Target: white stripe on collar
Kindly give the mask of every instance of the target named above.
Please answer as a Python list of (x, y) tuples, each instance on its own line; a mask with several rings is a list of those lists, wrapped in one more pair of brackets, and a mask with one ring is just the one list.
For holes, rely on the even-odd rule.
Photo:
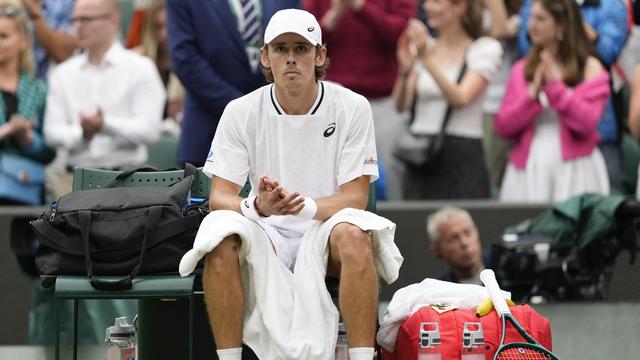
[[(324, 96), (324, 85), (321, 81), (317, 81), (317, 87), (318, 89), (316, 98), (308, 113), (305, 115), (314, 115), (317, 111), (323, 100)], [(279, 103), (275, 94), (275, 86), (276, 85), (272, 84), (270, 90), (270, 95), (271, 101), (278, 115), (287, 115), (283, 108)]]

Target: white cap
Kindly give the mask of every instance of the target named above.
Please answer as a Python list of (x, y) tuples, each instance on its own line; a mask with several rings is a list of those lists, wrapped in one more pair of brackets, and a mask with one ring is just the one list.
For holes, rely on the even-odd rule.
[(310, 13), (306, 11), (297, 9), (285, 9), (277, 12), (272, 16), (265, 30), (264, 39), (265, 44), (268, 44), (281, 34), (288, 33), (294, 33), (303, 37), (314, 46), (322, 43), (321, 28), (315, 17)]

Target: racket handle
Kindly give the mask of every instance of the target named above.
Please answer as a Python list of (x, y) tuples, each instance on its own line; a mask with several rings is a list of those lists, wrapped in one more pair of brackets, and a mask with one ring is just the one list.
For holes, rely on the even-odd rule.
[(503, 296), (496, 279), (493, 270), (489, 269), (484, 269), (480, 274), (480, 278), (488, 292), (495, 307), (497, 311), (501, 314), (510, 314), (509, 308)]

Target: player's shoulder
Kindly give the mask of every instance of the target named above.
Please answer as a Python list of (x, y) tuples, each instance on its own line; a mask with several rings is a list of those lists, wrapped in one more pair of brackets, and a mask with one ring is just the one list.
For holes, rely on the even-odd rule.
[(370, 107), (368, 100), (363, 96), (337, 83), (329, 81), (322, 81), (327, 99), (330, 102), (335, 106), (339, 106), (351, 108)]

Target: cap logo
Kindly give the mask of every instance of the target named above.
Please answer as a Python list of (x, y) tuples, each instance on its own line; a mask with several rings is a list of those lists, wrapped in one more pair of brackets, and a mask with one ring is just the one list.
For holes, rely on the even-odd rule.
[(307, 29), (308, 32), (313, 32), (314, 31), (314, 27), (313, 26), (308, 28)]

